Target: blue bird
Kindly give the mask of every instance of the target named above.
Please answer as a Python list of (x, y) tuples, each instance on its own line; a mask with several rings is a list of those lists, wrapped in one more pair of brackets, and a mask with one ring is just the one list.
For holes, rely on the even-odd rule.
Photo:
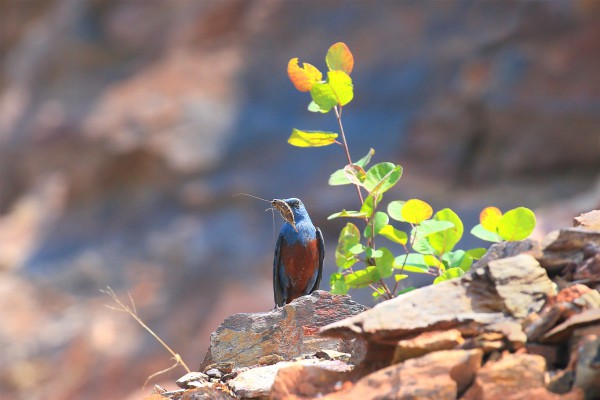
[(274, 298), (276, 307), (281, 307), (299, 297), (309, 294), (318, 289), (321, 281), (324, 256), (324, 242), (322, 234), (319, 228), (315, 228), (302, 202), (295, 197), (283, 200), (272, 200), (273, 206), (279, 210), (285, 220), (276, 243), (273, 268), (273, 276)]

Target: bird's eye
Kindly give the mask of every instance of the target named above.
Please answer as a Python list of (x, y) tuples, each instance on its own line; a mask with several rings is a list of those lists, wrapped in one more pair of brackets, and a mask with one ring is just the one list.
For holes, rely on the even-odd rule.
[(300, 204), (300, 202), (298, 201), (294, 201), (293, 203), (292, 201), (292, 206), (295, 208), (299, 208)]

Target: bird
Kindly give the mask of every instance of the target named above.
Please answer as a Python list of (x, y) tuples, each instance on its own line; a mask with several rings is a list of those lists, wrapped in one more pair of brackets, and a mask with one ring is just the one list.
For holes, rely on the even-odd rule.
[(325, 254), (323, 236), (320, 229), (314, 226), (303, 203), (296, 197), (283, 200), (272, 200), (273, 206), (278, 209), (285, 220), (276, 242), (273, 267), (273, 281), (274, 297), (276, 308), (283, 306), (302, 296), (307, 295), (318, 289), (321, 281), (323, 264)]

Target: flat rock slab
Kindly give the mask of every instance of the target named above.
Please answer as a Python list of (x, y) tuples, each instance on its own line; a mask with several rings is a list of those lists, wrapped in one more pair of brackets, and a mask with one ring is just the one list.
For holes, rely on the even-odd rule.
[(358, 399), (362, 400), (381, 399), (424, 399), (453, 400), (466, 390), (473, 381), (480, 367), (483, 352), (477, 348), (473, 350), (460, 350), (438, 351), (385, 368), (365, 376), (349, 389), (335, 392), (319, 398), (326, 400)]
[(328, 325), (321, 330), (325, 334), (331, 336), (353, 337), (362, 336), (369, 341), (380, 342), (387, 342), (392, 339), (400, 339), (407, 335), (412, 335), (425, 331), (456, 328), (465, 333), (475, 334), (488, 325), (515, 322), (532, 312), (537, 312), (541, 309), (546, 298), (555, 295), (554, 285), (534, 257), (528, 254), (522, 254), (510, 258), (491, 261), (485, 265), (477, 264), (471, 272), (460, 278), (421, 288), (380, 304), (358, 315)]
[(234, 362), (236, 368), (255, 365), (261, 358), (276, 354), (288, 360), (303, 354), (313, 354), (322, 350), (333, 350), (348, 353), (354, 353), (354, 344), (349, 341), (336, 338), (326, 338), (318, 335), (319, 329), (325, 325), (357, 314), (368, 308), (355, 302), (348, 296), (333, 295), (324, 291), (315, 291), (311, 295), (302, 297), (283, 307), (264, 313), (252, 313), (236, 314), (229, 317), (211, 334), (209, 349), (201, 366), (201, 370), (208, 365), (219, 362)]
[(339, 373), (351, 371), (351, 366), (341, 361), (332, 360), (307, 359), (290, 362), (282, 362), (272, 365), (254, 368), (248, 370), (241, 373), (235, 378), (228, 382), (228, 384), (236, 395), (241, 398), (254, 399), (267, 399), (271, 398), (271, 391), (277, 375), (280, 370), (291, 367), (297, 368), (300, 367), (313, 367), (318, 371), (325, 373), (328, 371)]

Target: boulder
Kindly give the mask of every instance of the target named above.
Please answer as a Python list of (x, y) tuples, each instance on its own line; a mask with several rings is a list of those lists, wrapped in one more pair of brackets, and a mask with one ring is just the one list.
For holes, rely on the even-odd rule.
[(349, 353), (356, 353), (355, 347), (360, 345), (350, 340), (323, 337), (318, 334), (320, 328), (329, 323), (353, 316), (368, 308), (355, 302), (348, 296), (335, 295), (319, 290), (295, 300), (291, 303), (264, 313), (249, 313), (235, 314), (229, 317), (211, 334), (209, 348), (200, 369), (217, 362), (234, 362), (236, 368), (255, 365), (265, 356), (276, 355), (289, 359), (305, 354), (310, 354), (322, 350), (334, 350)]

